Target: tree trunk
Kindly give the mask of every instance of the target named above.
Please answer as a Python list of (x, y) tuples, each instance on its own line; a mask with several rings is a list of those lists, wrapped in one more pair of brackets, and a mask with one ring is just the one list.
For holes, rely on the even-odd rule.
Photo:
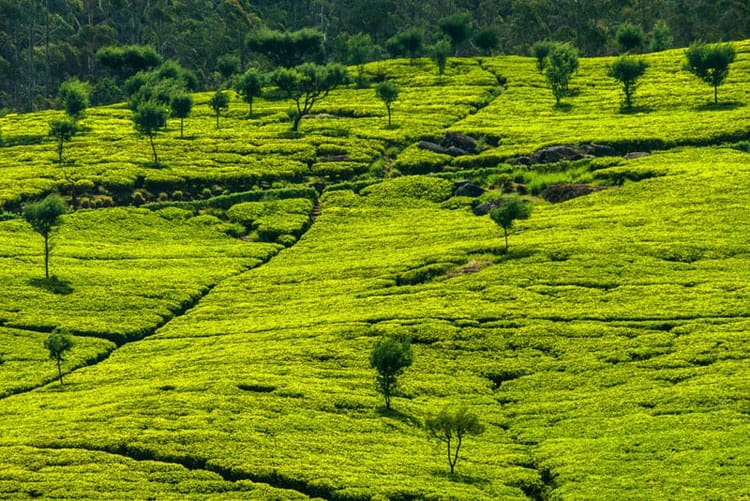
[(455, 464), (452, 459), (451, 448), (451, 442), (449, 438), (447, 441), (447, 453), (449, 464), (450, 469), (450, 473), (453, 474), (454, 470)]
[(61, 360), (58, 356), (57, 359), (58, 376), (60, 384), (63, 385), (63, 377), (61, 369)]
[(153, 138), (153, 134), (149, 134), (150, 143), (152, 148), (154, 163), (154, 165), (158, 165), (158, 160), (157, 153), (155, 147)]
[(252, 118), (253, 114), (253, 99), (254, 98), (250, 97), (249, 102), (249, 118)]
[(716, 85), (714, 85), (714, 103), (717, 104), (718, 104), (718, 86)]
[(297, 132), (299, 128), (300, 120), (301, 122), (302, 117), (301, 113), (297, 113), (294, 118), (292, 127), (292, 131)]
[(44, 247), (45, 269), (45, 279), (49, 280), (49, 238), (48, 234), (44, 234)]
[(63, 163), (63, 144), (64, 140), (61, 136), (58, 141), (58, 163), (61, 164)]
[(504, 228), (505, 246), (506, 254), (507, 252), (509, 247), (508, 242), (508, 232), (507, 228)]
[(392, 125), (391, 120), (391, 107), (389, 106), (387, 106), (388, 116), (388, 126), (390, 129)]
[(218, 111), (216, 114), (216, 129), (219, 129), (220, 125), (219, 124), (219, 120), (220, 114)]
[(180, 138), (182, 138), (184, 137), (183, 132), (184, 118), (180, 118)]

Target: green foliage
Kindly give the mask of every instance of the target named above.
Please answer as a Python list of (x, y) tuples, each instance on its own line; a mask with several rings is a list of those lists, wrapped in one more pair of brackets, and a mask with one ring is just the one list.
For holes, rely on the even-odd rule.
[(391, 116), (391, 105), (398, 99), (399, 91), (400, 90), (397, 84), (392, 80), (387, 80), (376, 85), (375, 92), (376, 96), (385, 104), (388, 115), (388, 126), (392, 127)]
[(180, 119), (180, 138), (184, 137), (184, 119), (188, 117), (192, 111), (193, 101), (192, 96), (185, 92), (180, 92), (178, 91), (170, 97), (170, 104), (171, 116)]
[(472, 39), (473, 43), (481, 50), (483, 55), (490, 56), (500, 47), (500, 36), (495, 28), (490, 27), (481, 29), (475, 33)]
[(320, 31), (307, 28), (296, 31), (286, 31), (282, 32), (265, 28), (251, 32), (246, 39), (246, 44), (251, 51), (259, 54), (266, 58), (274, 68), (279, 66), (289, 68), (308, 62), (321, 63), (324, 53), (323, 45), (324, 37)]
[(490, 218), (499, 226), (504, 229), (505, 245), (505, 250), (508, 251), (508, 234), (513, 225), (514, 221), (521, 219), (528, 219), (531, 214), (532, 206), (528, 203), (516, 198), (506, 198), (500, 203), (499, 207), (490, 211)]
[(386, 41), (385, 46), (387, 51), (394, 57), (401, 56), (408, 56), (412, 65), (414, 64), (416, 58), (420, 56), (423, 50), (424, 42), (424, 30), (414, 27), (398, 33)]
[(224, 54), (219, 57), (216, 62), (216, 69), (220, 74), (225, 82), (229, 80), (240, 71), (240, 58), (233, 54)]
[(648, 67), (648, 63), (642, 59), (637, 59), (627, 56), (620, 56), (612, 65), (608, 71), (609, 75), (622, 84), (625, 97), (625, 109), (632, 109), (632, 97), (638, 84), (638, 80), (644, 75)]
[(438, 25), (440, 29), (448, 38), (455, 54), (463, 43), (470, 39), (472, 32), (472, 17), (470, 13), (466, 12), (451, 15), (443, 18), (438, 21)]
[(444, 74), (447, 61), (451, 49), (451, 45), (447, 40), (441, 39), (431, 48), (430, 54), (438, 69), (438, 73), (441, 77)]
[(56, 331), (48, 336), (44, 342), (44, 347), (49, 351), (49, 358), (55, 360), (58, 368), (58, 378), (61, 385), (63, 384), (63, 377), (61, 365), (62, 361), (64, 361), (67, 354), (73, 347), (74, 343), (69, 333), (61, 331)]
[(65, 141), (70, 141), (74, 135), (78, 132), (78, 128), (74, 120), (70, 119), (55, 119), (49, 122), (49, 135), (57, 140), (58, 163), (62, 164), (63, 160), (63, 146)]
[(275, 85), (290, 98), (294, 100), (296, 108), (293, 118), (292, 131), (297, 131), (302, 118), (309, 113), (317, 102), (327, 97), (330, 91), (348, 82), (349, 77), (346, 68), (339, 64), (329, 64), (324, 66), (307, 63), (292, 69), (280, 68), (271, 75), (271, 81)]
[(408, 206), (413, 204), (422, 205), (426, 202), (431, 202), (435, 203), (447, 200), (451, 195), (453, 183), (444, 179), (422, 176), (405, 176), (391, 179), (366, 187), (359, 192), (366, 197), (368, 203), (377, 206)]
[(357, 66), (357, 77), (356, 79), (358, 87), (363, 88), (367, 85), (364, 79), (364, 66), (373, 56), (375, 48), (370, 35), (365, 33), (358, 33), (349, 37), (346, 42), (346, 56), (347, 64)]
[(386, 409), (391, 410), (391, 399), (397, 391), (398, 383), (398, 379), (405, 369), (411, 366), (413, 362), (413, 355), (410, 339), (398, 339), (386, 336), (379, 339), (374, 345), (370, 354), (370, 366), (375, 369), (378, 373), (376, 380), (376, 387), (385, 399)]
[(537, 68), (540, 73), (544, 73), (550, 53), (556, 46), (555, 42), (545, 40), (536, 42), (532, 45), (531, 50), (532, 55), (536, 60)]
[(107, 46), (100, 49), (96, 52), (96, 57), (97, 63), (105, 67), (115, 74), (121, 82), (141, 71), (147, 71), (158, 66), (164, 62), (162, 58), (152, 46), (132, 45), (127, 46)]
[(558, 106), (563, 96), (567, 95), (569, 88), (569, 81), (578, 68), (578, 52), (576, 48), (567, 43), (557, 43), (550, 51), (548, 55), (545, 59), (544, 68), (544, 74), (551, 88)]
[(263, 75), (255, 69), (251, 68), (244, 73), (236, 78), (234, 82), (234, 88), (235, 90), (249, 106), (248, 117), (252, 119), (253, 113), (253, 102), (254, 98), (262, 96), (263, 88)]
[(213, 111), (215, 115), (216, 119), (216, 128), (219, 129), (220, 125), (219, 119), (220, 119), (221, 112), (227, 110), (229, 107), (229, 95), (225, 91), (219, 90), (214, 93), (209, 102), (209, 105)]
[(718, 103), (718, 87), (723, 84), (729, 73), (729, 67), (736, 57), (736, 50), (731, 43), (717, 44), (706, 44), (702, 42), (695, 42), (690, 46), (686, 52), (686, 62), (684, 68), (714, 88), (714, 103)]
[(133, 114), (132, 118), (134, 126), (138, 133), (149, 138), (152, 150), (153, 158), (153, 164), (158, 165), (158, 158), (154, 142), (154, 136), (166, 126), (168, 113), (166, 107), (154, 102), (148, 101), (140, 104)]
[(654, 25), (651, 32), (649, 47), (650, 52), (658, 52), (673, 48), (673, 37), (669, 25), (663, 20), (658, 20)]
[(45, 279), (49, 280), (49, 254), (50, 250), (49, 239), (52, 232), (60, 222), (60, 218), (67, 211), (67, 206), (62, 198), (56, 194), (52, 194), (37, 202), (26, 204), (23, 209), (23, 216), (26, 221), (32, 228), (36, 232), (44, 238)]
[(428, 432), (431, 436), (447, 445), (447, 456), (451, 474), (453, 474), (458, 460), (461, 447), (466, 436), (473, 435), (480, 435), (484, 433), (486, 428), (479, 420), (478, 416), (470, 411), (465, 407), (460, 407), (452, 413), (449, 407), (445, 407), (436, 415), (428, 417), (425, 422), (425, 426)]
[(642, 28), (631, 23), (624, 23), (617, 28), (616, 35), (615, 37), (621, 53), (628, 53), (637, 52), (641, 50), (644, 44), (645, 39), (645, 35)]
[(89, 104), (89, 100), (90, 88), (88, 83), (81, 82), (77, 79), (68, 79), (60, 85), (58, 94), (66, 113), (72, 120), (80, 120), (83, 116), (85, 111)]

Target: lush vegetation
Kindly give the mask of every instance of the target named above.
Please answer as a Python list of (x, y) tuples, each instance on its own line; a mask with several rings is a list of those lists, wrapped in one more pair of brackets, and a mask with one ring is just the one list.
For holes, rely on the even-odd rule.
[[(399, 59), (364, 64), (359, 81), (332, 89), (291, 133), (293, 100), (270, 88), (260, 97), (251, 89), (232, 97), (217, 129), (213, 91), (193, 93), (193, 107), (180, 128), (175, 117), (153, 136), (160, 162), (133, 126), (133, 111), (124, 104), (88, 108), (61, 164), (47, 125), (61, 110), (1, 117), (0, 196), (0, 284), (0, 497), (92, 498), (383, 499), (643, 499), (743, 499), (750, 496), (749, 303), (750, 172), (747, 112), (750, 42), (735, 42), (736, 55), (716, 106), (706, 86), (685, 70), (685, 49), (638, 56), (648, 63), (631, 113), (621, 113), (622, 87), (609, 73), (615, 58), (582, 58), (559, 107), (534, 57), (448, 58), (443, 76), (431, 58)], [(57, 190), (68, 205), (50, 235), (54, 280), (44, 280), (42, 239), (21, 215), (23, 208)], [(563, 143), (596, 143), (605, 156), (534, 162), (536, 148)], [(397, 84), (390, 128), (383, 99), (363, 81)], [(546, 190), (584, 187), (587, 194), (558, 203), (545, 201)], [(386, 340), (399, 345), (388, 386), (383, 385)], [(51, 357), (54, 332), (73, 338), (63, 357)], [(455, 181), (470, 181), (479, 196), (457, 194)], [(502, 208), (519, 209), (505, 219)]]

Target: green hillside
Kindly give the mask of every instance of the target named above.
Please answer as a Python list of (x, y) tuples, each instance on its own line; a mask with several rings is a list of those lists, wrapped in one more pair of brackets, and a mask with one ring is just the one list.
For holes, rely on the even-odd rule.
[[(402, 91), (393, 106), (394, 128), (387, 127), (385, 107), (371, 87), (335, 89), (301, 124), (300, 134), (289, 133), (288, 101), (268, 95), (255, 101), (253, 118), (236, 97), (217, 128), (207, 93), (199, 93), (182, 140), (176, 119), (155, 139), (162, 165), (152, 166), (148, 140), (137, 136), (125, 104), (89, 109), (60, 165), (47, 123), (61, 111), (0, 117), (0, 284), (0, 497), (74, 499), (556, 499), (750, 499), (750, 125), (750, 41), (736, 42), (737, 58), (714, 106), (712, 89), (682, 70), (684, 49), (645, 55), (650, 67), (636, 93), (636, 111), (620, 113), (621, 89), (606, 73), (612, 58), (583, 59), (564, 106), (558, 107), (534, 59), (512, 56), (450, 60), (442, 78), (428, 59), (369, 62), (366, 77), (395, 79)], [(377, 391), (369, 352), (382, 335), (411, 337), (415, 363), (403, 373), (390, 412)], [(446, 407), (467, 407), (487, 428), (482, 435), (465, 437), (455, 474), (449, 472), (444, 445), (428, 436), (424, 419)], [(51, 266), (56, 288), (43, 281), (42, 239), (17, 214), (22, 205), (54, 191), (61, 192), (72, 208), (53, 235)], [(478, 203), (513, 195), (533, 203), (532, 217), (514, 224), (507, 252), (501, 227), (472, 210)], [(608, 155), (526, 165), (521, 159), (548, 145), (609, 145)], [(42, 343), (55, 328), (70, 332), (76, 345), (63, 364), (65, 385)], [(455, 156), (423, 148), (455, 132), (477, 138), (479, 153)], [(591, 193), (553, 204), (544, 189), (561, 185)], [(487, 190), (480, 197), (454, 196), (454, 181), (469, 179)]]

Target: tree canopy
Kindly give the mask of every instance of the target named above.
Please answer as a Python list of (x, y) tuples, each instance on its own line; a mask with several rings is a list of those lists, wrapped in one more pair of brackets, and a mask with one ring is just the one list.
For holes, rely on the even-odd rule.
[(60, 217), (67, 211), (67, 206), (64, 200), (58, 194), (51, 194), (46, 197), (43, 200), (25, 205), (23, 209), (23, 217), (27, 221), (34, 231), (41, 235), (44, 239), (44, 255), (45, 279), (49, 280), (49, 255), (50, 249), (49, 242), (50, 236), (53, 230), (60, 222)]
[(685, 69), (713, 87), (714, 89), (714, 103), (718, 103), (718, 88), (725, 80), (729, 73), (729, 67), (734, 60), (736, 55), (736, 51), (733, 45), (729, 43), (713, 44), (706, 44), (702, 42), (697, 42), (692, 44), (686, 52), (686, 58)]

